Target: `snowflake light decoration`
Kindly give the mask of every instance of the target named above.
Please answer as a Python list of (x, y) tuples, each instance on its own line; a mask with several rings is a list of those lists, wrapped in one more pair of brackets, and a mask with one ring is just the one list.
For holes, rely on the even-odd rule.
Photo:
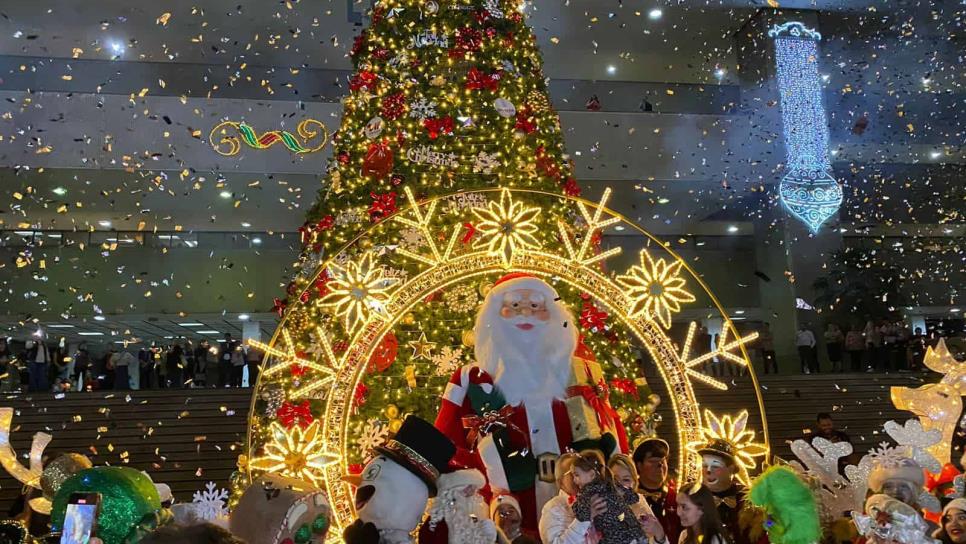
[(389, 438), (390, 430), (388, 426), (375, 419), (370, 419), (365, 424), (356, 443), (362, 451), (369, 452), (373, 451), (377, 446), (381, 446)]
[(435, 117), (437, 113), (436, 109), (437, 103), (422, 97), (410, 103), (409, 117), (422, 121), (428, 118)]
[(250, 460), (250, 467), (267, 472), (279, 473), (286, 476), (310, 482), (317, 487), (324, 481), (324, 468), (340, 460), (339, 455), (325, 451), (320, 421), (316, 420), (303, 431), (301, 427), (296, 425), (288, 431), (277, 422), (273, 422), (270, 427), (271, 440), (265, 444), (262, 455)]
[(503, 188), (499, 202), (489, 202), (487, 208), (476, 208), (472, 210), (479, 222), (476, 227), (482, 236), (476, 247), (485, 246), (489, 252), (499, 254), (505, 267), (509, 268), (515, 251), (540, 248), (540, 244), (535, 235), (538, 231), (536, 220), (542, 210), (538, 207), (526, 207), (522, 202), (514, 201), (509, 189)]
[(227, 518), (228, 515), (227, 502), (229, 495), (228, 489), (218, 488), (216, 482), (208, 482), (205, 487), (205, 491), (195, 491), (193, 495), (193, 504), (197, 505), (196, 508), (202, 519), (210, 521), (216, 520), (222, 518)]
[(625, 274), (617, 277), (617, 281), (627, 289), (628, 313), (632, 317), (643, 315), (656, 319), (666, 328), (671, 328), (671, 312), (680, 312), (682, 303), (694, 302), (696, 297), (684, 289), (685, 280), (680, 277), (681, 261), (675, 261), (669, 264), (664, 258), (653, 259), (647, 250), (641, 250), (640, 255), (640, 266), (634, 266)]
[(450, 376), (461, 366), (463, 353), (462, 347), (453, 348), (449, 346), (444, 346), (439, 354), (433, 356), (432, 361), (437, 365), (434, 373), (438, 376)]
[(332, 265), (328, 285), (330, 292), (319, 301), (324, 306), (333, 306), (335, 314), (343, 319), (346, 329), (351, 332), (366, 322), (373, 315), (381, 315), (385, 304), (389, 298), (387, 293), (390, 287), (396, 283), (396, 279), (384, 277), (384, 269), (375, 264), (373, 253), (367, 253), (357, 262), (347, 262), (344, 266)]

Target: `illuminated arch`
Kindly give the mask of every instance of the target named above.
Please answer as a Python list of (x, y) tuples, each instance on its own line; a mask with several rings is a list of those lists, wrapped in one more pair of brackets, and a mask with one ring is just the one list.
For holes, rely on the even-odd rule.
[[(606, 207), (609, 189), (597, 204), (582, 199), (521, 189), (495, 189), (441, 196), (419, 203), (408, 190), (409, 205), (390, 219), (424, 232), (427, 249), (421, 253), (397, 247), (396, 256), (418, 263), (419, 271), (373, 298), (363, 316), (346, 320), (347, 348), (337, 356), (323, 330), (319, 332), (323, 355), (313, 362), (296, 353), (286, 328), (287, 313), (270, 344), (254, 343), (268, 352), (259, 380), (294, 362), (317, 372), (316, 379), (293, 392), (297, 398), (325, 388), (325, 406), (321, 424), (321, 454), (332, 461), (321, 468), (316, 483), (326, 488), (334, 514), (334, 525), (342, 527), (353, 519), (353, 500), (350, 487), (340, 479), (348, 470), (346, 452), (356, 446), (348, 437), (354, 391), (364, 376), (373, 352), (413, 306), (440, 289), (471, 278), (500, 274), (511, 268), (572, 286), (596, 299), (632, 333), (651, 356), (667, 388), (675, 417), (679, 447), (678, 472), (684, 481), (699, 478), (699, 465), (684, 447), (706, 436), (694, 383), (726, 390), (727, 385), (700, 372), (699, 366), (716, 356), (748, 368), (759, 406), (747, 407), (760, 413), (765, 444), (769, 439), (762, 401), (744, 345), (756, 335), (741, 337), (713, 295), (686, 262), (647, 232)], [(667, 334), (668, 322), (634, 292), (633, 282), (647, 266), (675, 278), (686, 273), (689, 281), (705, 291), (726, 323), (717, 350), (691, 357), (690, 348), (696, 326), (692, 323), (683, 346), (676, 346)], [(641, 263), (614, 279), (601, 272), (598, 264), (620, 252), (620, 247), (596, 254), (590, 245), (591, 234), (618, 223), (628, 225), (653, 242), (653, 248), (641, 250)], [(527, 221), (540, 222), (539, 207), (523, 203), (549, 201), (551, 206), (564, 206), (583, 217), (585, 232), (574, 242), (562, 223), (549, 227), (559, 229), (561, 251), (554, 253), (527, 239)], [(463, 223), (458, 218), (437, 222), (435, 216), (441, 203), (454, 199), (468, 200), (475, 195), (478, 203), (462, 212), (468, 217), (472, 214), (484, 233), (480, 243), (465, 252), (453, 251)], [(364, 285), (372, 266), (372, 253), (367, 251), (356, 261), (335, 264), (338, 258), (361, 243), (362, 235), (318, 267), (309, 284), (331, 267), (352, 273), (356, 285)], [(251, 408), (248, 453), (255, 466), (265, 445), (265, 431), (257, 432), (256, 394)], [(443, 244), (432, 234), (438, 226), (453, 227)], [(490, 229), (484, 224), (492, 218), (500, 228)], [(685, 282), (666, 282), (674, 290)], [(365, 288), (355, 294), (365, 296)]]

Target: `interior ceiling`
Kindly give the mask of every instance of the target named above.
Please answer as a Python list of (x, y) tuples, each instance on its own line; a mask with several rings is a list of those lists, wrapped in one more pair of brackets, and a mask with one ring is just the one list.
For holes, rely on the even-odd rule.
[[(41, 328), (46, 332), (50, 341), (56, 341), (63, 337), (70, 343), (85, 341), (91, 344), (102, 344), (116, 342), (124, 342), (147, 345), (152, 342), (165, 343), (182, 337), (196, 341), (206, 338), (211, 342), (224, 338), (224, 333), (230, 333), (234, 339), (241, 339), (244, 321), (239, 320), (237, 315), (204, 314), (181, 317), (170, 315), (134, 315), (121, 318), (112, 316), (102, 322), (89, 319), (46, 321), (40, 325), (30, 322), (23, 322), (10, 319), (0, 320), (0, 329), (5, 335), (17, 338), (28, 338)], [(270, 338), (278, 322), (277, 314), (250, 314), (249, 321), (257, 321), (262, 340)], [(79, 333), (101, 333), (83, 335)]]
[[(347, 0), (307, 0), (287, 2), (239, 2), (235, 0), (207, 0), (201, 3), (178, 0), (156, 4), (121, 0), (102, 0), (95, 3), (55, 0), (44, 2), (9, 2), (0, 9), (0, 55), (102, 59), (115, 57), (123, 61), (177, 62), (218, 65), (305, 66), (315, 68), (351, 69), (346, 50), (361, 27), (359, 13), (370, 3)], [(613, 78), (623, 80), (703, 81), (710, 77), (715, 64), (734, 65), (730, 38), (756, 10), (766, 5), (765, 0), (689, 1), (647, 0), (539, 0), (528, 3), (529, 22), (539, 38), (548, 77), (563, 79)], [(862, 2), (854, 0), (798, 0), (780, 2), (784, 8), (836, 10), (856, 10), (875, 4), (880, 9), (900, 2)], [(663, 11), (661, 20), (651, 20), (647, 15), (656, 7)], [(607, 76), (606, 65), (617, 65), (617, 74)]]

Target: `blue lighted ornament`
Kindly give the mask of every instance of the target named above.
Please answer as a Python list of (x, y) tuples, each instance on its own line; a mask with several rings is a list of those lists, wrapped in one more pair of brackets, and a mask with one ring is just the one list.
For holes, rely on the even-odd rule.
[(829, 132), (818, 71), (818, 42), (821, 38), (820, 34), (798, 22), (789, 22), (772, 27), (768, 35), (775, 39), (776, 64), (787, 156), (788, 173), (782, 178), (780, 189), (781, 199), (790, 212), (816, 232), (824, 222), (836, 213), (843, 200), (842, 188), (832, 175), (829, 157)]

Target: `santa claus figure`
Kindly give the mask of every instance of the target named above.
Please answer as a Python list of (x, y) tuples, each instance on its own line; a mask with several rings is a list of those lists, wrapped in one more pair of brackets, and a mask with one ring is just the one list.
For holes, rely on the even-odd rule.
[(487, 505), (479, 492), (485, 485), (485, 478), (477, 469), (467, 469), (441, 475), (437, 481), (438, 493), (429, 508), (427, 517), (420, 529), (418, 544), (495, 544), (497, 536), (497, 526), (489, 519)]
[(487, 294), (474, 328), (476, 362), (455, 372), (446, 389), (435, 425), (455, 443), (458, 449), (453, 464), (481, 469), (487, 477), (489, 494), (512, 494), (521, 504), (524, 530), (536, 531), (539, 512), (544, 503), (557, 494), (553, 467), (559, 454), (570, 448), (598, 448), (608, 455), (626, 441), (618, 419), (607, 401), (606, 382), (601, 375), (600, 368), (586, 348), (578, 349), (579, 340), (573, 316), (561, 302), (555, 290), (544, 281), (525, 273), (511, 273), (499, 279)]

